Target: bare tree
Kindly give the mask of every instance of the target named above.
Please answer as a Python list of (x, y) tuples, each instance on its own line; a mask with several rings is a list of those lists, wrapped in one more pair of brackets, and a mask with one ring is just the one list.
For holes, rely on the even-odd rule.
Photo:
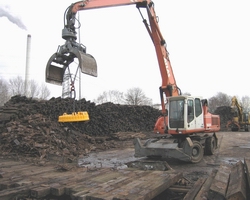
[(28, 83), (28, 88), (27, 92), (29, 93), (25, 94), (30, 97), (38, 97), (40, 92), (38, 85), (38, 83), (34, 80), (30, 80)]
[(8, 84), (5, 80), (1, 79), (3, 80), (0, 80), (0, 106), (3, 106), (5, 102), (6, 103), (10, 98), (10, 96), (8, 90)]
[(231, 104), (231, 99), (232, 97), (224, 93), (220, 92), (218, 92), (215, 96), (211, 97), (208, 101), (209, 102), (208, 105), (210, 112), (214, 112), (215, 111), (217, 107), (224, 106), (230, 106)]
[(21, 76), (17, 76), (16, 78), (13, 78), (9, 80), (9, 91), (11, 95), (11, 96), (18, 95), (25, 95), (24, 85), (24, 81)]
[(105, 91), (100, 95), (98, 96), (96, 100), (93, 101), (97, 103), (99, 104), (107, 102), (110, 102), (118, 104), (123, 104), (124, 102), (123, 93), (116, 90), (111, 90), (107, 92)]
[(51, 93), (47, 86), (45, 85), (47, 84), (42, 83), (40, 87), (40, 92), (39, 97), (40, 99), (44, 99), (44, 100), (48, 98), (49, 97)]
[(29, 81), (26, 89), (27, 90), (26, 92), (24, 88), (25, 82), (22, 78), (23, 77), (18, 76), (18, 77), (10, 79), (9, 82), (9, 92), (11, 96), (18, 95), (24, 95), (28, 97), (43, 99), (49, 98), (50, 92), (48, 88), (45, 84), (42, 84), (40, 87), (39, 85), (35, 80), (31, 80)]
[(246, 112), (250, 112), (250, 97), (248, 96), (242, 96), (241, 100), (241, 104), (243, 108), (243, 111)]
[(140, 88), (136, 87), (134, 88), (128, 89), (127, 93), (125, 93), (125, 103), (129, 105), (150, 105), (151, 107), (152, 103), (152, 99), (149, 98), (145, 96), (144, 92)]

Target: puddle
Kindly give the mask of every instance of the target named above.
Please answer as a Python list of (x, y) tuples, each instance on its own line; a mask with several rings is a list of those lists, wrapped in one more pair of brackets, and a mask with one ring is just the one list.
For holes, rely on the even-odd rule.
[(78, 160), (78, 166), (82, 167), (95, 168), (112, 168), (121, 169), (128, 168), (128, 165), (127, 167), (126, 163), (138, 160), (138, 158), (135, 158), (134, 155), (134, 150), (125, 150), (123, 151), (111, 151), (95, 153), (92, 153), (87, 156), (83, 158)]
[(249, 145), (244, 145), (238, 147), (242, 148), (249, 148), (250, 150), (250, 143)]
[(233, 165), (237, 163), (239, 161), (245, 162), (239, 158), (227, 157), (224, 158), (222, 158), (221, 161), (227, 163), (228, 164), (232, 164)]

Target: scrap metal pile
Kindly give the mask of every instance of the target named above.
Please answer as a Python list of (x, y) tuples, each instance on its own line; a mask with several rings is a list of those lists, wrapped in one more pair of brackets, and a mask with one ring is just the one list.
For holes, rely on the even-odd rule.
[(40, 101), (22, 96), (13, 96), (0, 110), (0, 151), (2, 155), (17, 155), (31, 157), (44, 158), (50, 155), (55, 155), (60, 156), (64, 155), (73, 159), (97, 149), (103, 150), (115, 147), (122, 144), (116, 144), (115, 140), (119, 139), (119, 132), (127, 132), (131, 140), (131, 135), (139, 138), (142, 131), (148, 132), (153, 130), (155, 122), (160, 115), (160, 111), (149, 106), (133, 106), (108, 103), (97, 105), (95, 103), (82, 99), (75, 102), (75, 109), (81, 111), (87, 111), (91, 120), (87, 122), (67, 123), (58, 123), (58, 117), (64, 113), (71, 113), (73, 109), (74, 99), (53, 98), (47, 101)]

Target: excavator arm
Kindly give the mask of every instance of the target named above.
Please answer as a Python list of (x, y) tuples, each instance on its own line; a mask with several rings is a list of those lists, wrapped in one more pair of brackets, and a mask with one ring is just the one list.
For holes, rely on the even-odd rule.
[(236, 108), (237, 110), (238, 121), (241, 121), (239, 122), (243, 121), (243, 109), (239, 102), (238, 101), (235, 95), (232, 99), (231, 108), (234, 109)]
[[(75, 23), (76, 19), (76, 14), (78, 11), (101, 8), (110, 7), (130, 5), (135, 4), (141, 15), (143, 19), (143, 22), (150, 36), (154, 45), (159, 66), (162, 79), (162, 84), (160, 87), (160, 95), (163, 114), (166, 114), (165, 107), (165, 97), (176, 96), (180, 95), (180, 91), (177, 86), (170, 61), (168, 52), (166, 48), (166, 42), (163, 37), (160, 30), (158, 23), (158, 18), (156, 15), (154, 8), (154, 3), (150, 0), (86, 0), (84, 1), (80, 1), (72, 4), (67, 8), (65, 12), (64, 27), (62, 31), (62, 38), (66, 40), (65, 44), (59, 47), (56, 53), (52, 55), (47, 64), (46, 69), (46, 82), (61, 85), (63, 81), (63, 76), (66, 69), (74, 60), (76, 58), (78, 59), (81, 72), (93, 76), (97, 77), (97, 65), (94, 57), (86, 53), (86, 48), (84, 45), (77, 43), (77, 36)], [(144, 17), (140, 9), (146, 9), (148, 21)]]

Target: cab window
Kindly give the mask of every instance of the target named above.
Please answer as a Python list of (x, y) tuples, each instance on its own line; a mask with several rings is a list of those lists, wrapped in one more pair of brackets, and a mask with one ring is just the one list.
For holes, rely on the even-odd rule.
[(201, 103), (200, 99), (196, 98), (195, 99), (195, 116), (197, 117), (202, 114), (202, 110)]
[(187, 117), (188, 123), (192, 121), (193, 119), (194, 121), (194, 105), (193, 100), (188, 99), (187, 104)]

